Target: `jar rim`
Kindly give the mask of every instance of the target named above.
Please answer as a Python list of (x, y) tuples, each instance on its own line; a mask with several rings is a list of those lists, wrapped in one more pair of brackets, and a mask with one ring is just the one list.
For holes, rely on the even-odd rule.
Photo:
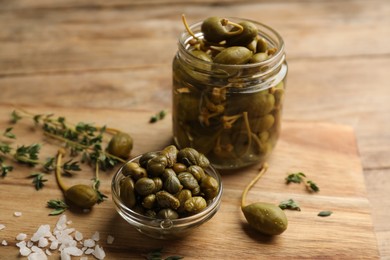
[[(205, 64), (212, 65), (215, 67), (223, 69), (224, 68), (248, 69), (275, 63), (280, 64), (284, 62), (285, 58), (285, 46), (284, 41), (280, 34), (275, 30), (271, 27), (265, 24), (253, 20), (240, 18), (236, 17), (227, 17), (225, 18), (237, 22), (241, 22), (246, 21), (250, 22), (254, 24), (258, 27), (260, 36), (265, 37), (269, 41), (275, 46), (277, 50), (272, 56), (265, 60), (260, 62), (255, 63), (241, 64), (222, 64), (203, 60), (199, 58), (187, 51), (188, 42), (194, 38), (186, 30), (182, 31), (179, 37), (178, 45), (180, 50), (188, 57), (190, 57), (198, 62)], [(198, 37), (202, 38), (204, 36), (200, 30), (194, 30), (200, 28), (203, 22), (202, 20), (198, 22), (194, 23), (189, 26), (190, 30)]]

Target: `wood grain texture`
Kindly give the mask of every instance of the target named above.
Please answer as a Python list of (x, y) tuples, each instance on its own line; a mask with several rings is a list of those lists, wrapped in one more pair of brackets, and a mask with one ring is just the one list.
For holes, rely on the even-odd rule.
[[(119, 217), (114, 208), (110, 193), (110, 181), (113, 173), (101, 174), (101, 191), (109, 196), (109, 200), (97, 206), (88, 214), (81, 214), (70, 211), (66, 212), (67, 217), (73, 222), (72, 226), (87, 236), (91, 236), (94, 231), (99, 231), (102, 239), (100, 243), (107, 253), (107, 259), (143, 259), (142, 255), (156, 248), (163, 247), (165, 253), (185, 256), (185, 259), (257, 259), (261, 257), (276, 259), (288, 256), (289, 259), (316, 258), (338, 259), (357, 255), (372, 259), (379, 258), (378, 249), (371, 218), (371, 211), (365, 188), (365, 184), (353, 129), (347, 126), (315, 122), (284, 121), (281, 139), (269, 161), (270, 169), (249, 193), (247, 199), (248, 203), (263, 201), (277, 204), (281, 201), (292, 198), (299, 203), (302, 211), (286, 211), (289, 221), (289, 226), (286, 232), (279, 236), (272, 238), (260, 235), (249, 228), (240, 210), (241, 192), (259, 170), (259, 165), (231, 172), (221, 172), (223, 180), (224, 192), (220, 210), (210, 221), (197, 229), (189, 236), (175, 241), (165, 241), (150, 239), (140, 234)], [(3, 199), (0, 205), (1, 222), (6, 225), (6, 229), (1, 231), (2, 238), (9, 242), (9, 246), (1, 247), (2, 256), (11, 258), (17, 255), (15, 236), (22, 231), (31, 236), (42, 223), (54, 225), (58, 218), (47, 216), (49, 209), (45, 208), (45, 201), (62, 196), (57, 186), (53, 175), (47, 175), (48, 182), (42, 190), (36, 191), (27, 177), (32, 170), (15, 164), (16, 169), (1, 181), (0, 197)], [(28, 110), (34, 113), (53, 113), (59, 116), (65, 116), (73, 122), (85, 121), (99, 125), (104, 124), (124, 130), (132, 134), (135, 141), (133, 155), (153, 150), (158, 150), (171, 142), (171, 121), (167, 118), (155, 124), (148, 124), (148, 118), (154, 111), (140, 110), (120, 110), (32, 107)], [(24, 120), (14, 126), (14, 133), (19, 137), (18, 142), (28, 143), (44, 141), (43, 153), (48, 156), (55, 151), (55, 146), (43, 140), (39, 132), (31, 130), (31, 122)], [(321, 190), (318, 194), (309, 194), (302, 185), (292, 184), (286, 185), (284, 179), (288, 172), (303, 171), (311, 179), (317, 183)], [(84, 167), (84, 171), (66, 180), (70, 185), (81, 182), (88, 183), (93, 174)], [(9, 126), (8, 119), (11, 111), (8, 106), (1, 106), (0, 119), (1, 128)], [(318, 217), (317, 212), (330, 209), (334, 212), (332, 216), (325, 218)], [(105, 244), (105, 238), (109, 235), (116, 237), (113, 245)], [(13, 211), (20, 211), (24, 214), (18, 218), (13, 216)]]
[(390, 258), (389, 246), (390, 242), (390, 211), (384, 205), (389, 205), (388, 192), (390, 185), (390, 104), (387, 100), (390, 94), (388, 87), (388, 69), (390, 65), (390, 5), (388, 0), (330, 0), (287, 0), (269, 1), (195, 0), (183, 2), (178, 0), (127, 1), (123, 0), (104, 1), (68, 0), (53, 1), (43, 0), (1, 0), (0, 7), (0, 104), (36, 106), (43, 105), (49, 109), (58, 107), (95, 109), (110, 108), (125, 110), (157, 111), (171, 108), (171, 61), (176, 50), (176, 38), (183, 29), (180, 19), (180, 14), (185, 13), (190, 23), (199, 21), (210, 15), (243, 17), (263, 22), (281, 32), (286, 43), (289, 71), (284, 114), (284, 120), (321, 121), (348, 125), (354, 129), (362, 162), (380, 254), (383, 259)]

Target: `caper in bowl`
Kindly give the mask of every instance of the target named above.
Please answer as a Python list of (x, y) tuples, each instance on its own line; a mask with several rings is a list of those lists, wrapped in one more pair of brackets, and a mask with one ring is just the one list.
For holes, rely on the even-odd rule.
[(140, 232), (153, 238), (168, 239), (179, 237), (187, 234), (193, 229), (210, 220), (219, 209), (223, 189), (220, 175), (210, 164), (206, 157), (192, 148), (184, 148), (179, 150), (171, 144), (160, 151), (144, 153), (124, 163), (114, 176), (112, 182), (112, 196), (116, 209), (120, 216)]

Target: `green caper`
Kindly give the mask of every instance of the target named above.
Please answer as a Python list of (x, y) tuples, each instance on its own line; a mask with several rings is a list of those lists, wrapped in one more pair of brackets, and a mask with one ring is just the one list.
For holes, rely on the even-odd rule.
[(177, 177), (181, 184), (186, 188), (191, 190), (199, 186), (198, 182), (192, 174), (188, 172), (180, 172)]
[(176, 174), (181, 173), (179, 172), (183, 172), (187, 170), (187, 166), (181, 163), (175, 163), (172, 168)]
[(66, 190), (64, 194), (66, 199), (72, 204), (81, 208), (89, 208), (96, 204), (98, 200), (98, 196), (96, 191), (91, 187), (83, 184), (79, 184), (72, 186)]
[(240, 46), (234, 46), (225, 49), (215, 56), (213, 60), (214, 63), (223, 64), (238, 65), (245, 64), (251, 59), (252, 55), (252, 53), (248, 48)]
[(166, 191), (160, 191), (156, 193), (156, 198), (158, 205), (162, 208), (166, 208), (177, 209), (180, 205), (180, 201), (173, 195)]
[(207, 199), (212, 199), (216, 197), (218, 193), (219, 187), (218, 181), (214, 178), (208, 175), (207, 175), (203, 178), (202, 178), (200, 186), (201, 190), (205, 195)]
[(140, 157), (139, 162), (139, 163), (141, 167), (146, 169), (148, 161), (153, 158), (159, 155), (159, 153), (157, 152), (148, 152), (144, 154)]
[(181, 213), (182, 212), (186, 209), (184, 209), (184, 204), (186, 200), (190, 199), (192, 196), (192, 192), (190, 190), (186, 189), (182, 189), (181, 191), (176, 194), (175, 193), (175, 197), (177, 197), (180, 203), (180, 207), (176, 210)]
[(164, 169), (164, 171), (161, 176), (163, 179), (164, 180), (165, 180), (171, 176), (176, 176), (176, 175), (175, 171), (171, 168), (168, 168)]
[[(258, 30), (256, 26), (252, 23), (248, 21), (244, 21), (237, 24), (241, 25), (243, 27), (243, 31), (239, 34), (233, 36), (226, 40), (226, 44), (229, 46), (245, 46), (249, 44), (255, 39), (258, 34)], [(237, 31), (239, 29), (236, 27), (231, 30), (231, 32)]]
[(130, 135), (125, 133), (119, 132), (112, 137), (109, 143), (107, 148), (107, 152), (113, 155), (124, 159), (128, 158), (133, 147), (133, 141)]
[(218, 17), (209, 17), (203, 21), (201, 26), (201, 30), (206, 40), (213, 43), (218, 43), (224, 40), (229, 37), (229, 33), (226, 26), (223, 25), (224, 20)]
[(129, 162), (125, 164), (122, 169), (122, 174), (126, 176), (130, 176), (135, 180), (137, 180), (143, 177), (147, 177), (147, 173), (145, 169), (141, 167), (140, 166), (138, 163), (134, 162)]
[(254, 119), (254, 124), (252, 125), (253, 131), (255, 131), (259, 133), (265, 131), (269, 130), (274, 124), (275, 120), (273, 115), (272, 114), (268, 114), (264, 116), (257, 119), (256, 122)]
[(192, 49), (191, 54), (199, 59), (203, 60), (204, 61), (212, 62), (212, 58), (205, 52), (200, 50), (193, 50)]
[(132, 208), (135, 206), (136, 202), (135, 190), (134, 183), (131, 177), (129, 176), (126, 177), (120, 181), (120, 197), (123, 202), (127, 207)]
[(280, 107), (282, 103), (284, 94), (284, 84), (282, 80), (281, 82), (270, 90), (273, 95), (274, 95), (275, 101), (275, 107)]
[(147, 173), (153, 175), (153, 176), (157, 176), (161, 175), (164, 171), (168, 164), (168, 160), (166, 156), (162, 155), (159, 155), (149, 160), (147, 164)]
[(186, 166), (197, 165), (203, 168), (207, 168), (210, 164), (209, 160), (202, 154), (192, 148), (183, 148), (178, 152), (177, 156), (177, 160), (182, 163), (186, 165)]
[(151, 194), (155, 189), (155, 183), (152, 179), (145, 177), (140, 179), (135, 183), (135, 189), (139, 195), (145, 196)]
[(201, 194), (201, 190), (200, 186), (196, 186), (195, 188), (191, 190), (191, 192), (193, 196), (200, 195)]
[(167, 157), (167, 167), (171, 167), (176, 163), (176, 159), (178, 151), (176, 147), (177, 146), (171, 145), (166, 147), (161, 151), (161, 155), (163, 155)]
[(205, 176), (205, 172), (204, 172), (203, 168), (197, 165), (190, 165), (192, 166), (188, 167), (187, 172), (191, 173), (195, 178), (197, 181), (201, 181), (201, 179)]
[(185, 210), (190, 213), (198, 213), (207, 207), (207, 203), (205, 199), (203, 197), (199, 196), (194, 196), (196, 197), (191, 197), (191, 198), (185, 201), (184, 206)]
[(154, 194), (151, 194), (147, 195), (147, 196), (143, 198), (142, 202), (142, 206), (147, 209), (152, 209), (154, 207), (156, 200), (156, 195)]
[(288, 223), (287, 218), (283, 210), (277, 206), (273, 204), (261, 202), (257, 202), (246, 206), (242, 208), (242, 210), (250, 226), (262, 233), (269, 235), (278, 235), (284, 232), (287, 228)]
[(179, 192), (183, 187), (179, 179), (176, 175), (170, 175), (169, 177), (165, 179), (164, 184), (164, 189), (170, 193), (173, 194)]
[(256, 51), (258, 53), (263, 53), (267, 52), (268, 46), (267, 42), (264, 38), (260, 38), (257, 40)]
[(155, 188), (153, 192), (154, 193), (155, 193), (161, 190), (163, 186), (163, 182), (161, 178), (159, 177), (153, 177), (152, 180), (153, 180), (155, 184)]
[(155, 218), (157, 217), (157, 213), (153, 210), (149, 210), (151, 209), (147, 210), (143, 213), (139, 213), (142, 214), (148, 217)]
[(268, 54), (266, 53), (257, 53), (253, 55), (249, 61), (249, 63), (258, 63), (264, 61), (268, 59)]
[(168, 208), (164, 208), (166, 209), (162, 209), (158, 212), (156, 217), (159, 219), (169, 219), (173, 220), (174, 219), (178, 219), (179, 217), (178, 213), (172, 209)]

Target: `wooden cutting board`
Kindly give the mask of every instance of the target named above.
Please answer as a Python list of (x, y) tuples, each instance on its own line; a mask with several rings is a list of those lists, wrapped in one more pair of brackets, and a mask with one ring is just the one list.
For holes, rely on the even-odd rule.
[[(163, 256), (180, 255), (187, 259), (249, 259), (294, 258), (298, 259), (331, 258), (378, 258), (378, 250), (370, 213), (370, 205), (366, 195), (364, 179), (353, 129), (346, 126), (317, 122), (284, 121), (281, 137), (269, 161), (270, 169), (250, 191), (247, 198), (248, 203), (260, 201), (276, 203), (292, 198), (300, 205), (301, 211), (285, 211), (289, 221), (288, 229), (281, 236), (269, 237), (258, 234), (249, 228), (240, 210), (241, 193), (250, 180), (258, 173), (259, 165), (231, 172), (221, 172), (223, 178), (224, 192), (220, 209), (212, 219), (188, 236), (179, 240), (168, 241), (156, 240), (143, 236), (125, 222), (116, 212), (111, 199), (110, 182), (113, 172), (101, 173), (101, 191), (110, 196), (107, 201), (98, 205), (88, 214), (68, 211), (64, 214), (73, 222), (70, 226), (83, 233), (85, 237), (91, 236), (95, 231), (99, 231), (101, 239), (99, 243), (104, 249), (107, 255), (106, 259), (145, 259), (145, 254), (157, 248), (163, 248)], [(47, 200), (62, 197), (53, 174), (45, 176), (48, 180), (42, 190), (36, 191), (28, 177), (32, 169), (15, 164), (15, 170), (0, 180), (0, 223), (6, 226), (0, 233), (0, 241), (4, 240), (8, 241), (8, 246), (0, 246), (0, 259), (15, 259), (19, 254), (15, 238), (21, 231), (31, 237), (41, 224), (50, 224), (52, 228), (59, 218), (55, 216), (48, 216), (50, 209), (45, 207)], [(166, 118), (154, 124), (149, 124), (149, 117), (158, 111), (132, 111), (100, 109), (79, 109), (39, 107), (24, 107), (32, 113), (54, 113), (76, 123), (80, 121), (119, 128), (131, 134), (135, 141), (132, 155), (160, 149), (171, 142), (171, 121), (169, 112)], [(55, 155), (56, 147), (44, 140), (40, 131), (33, 130), (31, 121), (23, 120), (14, 126), (13, 132), (18, 136), (16, 143), (20, 144), (43, 143), (42, 157)], [(302, 184), (285, 184), (285, 178), (288, 173), (302, 171), (321, 188), (319, 193), (308, 193)], [(0, 108), (0, 133), (9, 125), (9, 115), (13, 110), (12, 106), (3, 104)], [(89, 183), (94, 174), (85, 166), (83, 171), (67, 181)], [(329, 209), (334, 213), (328, 217), (317, 217), (318, 212)], [(115, 239), (113, 244), (107, 244), (105, 238), (111, 234)], [(17, 211), (22, 212), (22, 216), (16, 218), (13, 214)]]

